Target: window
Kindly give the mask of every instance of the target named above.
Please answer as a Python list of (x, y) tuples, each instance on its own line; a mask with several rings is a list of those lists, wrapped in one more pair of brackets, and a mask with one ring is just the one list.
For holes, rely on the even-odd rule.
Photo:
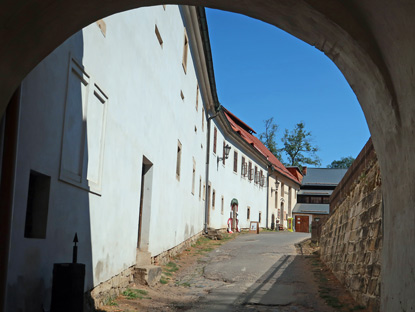
[(235, 150), (234, 152), (234, 159), (233, 170), (236, 174), (237, 172), (237, 168), (238, 154)]
[(183, 91), (181, 89), (180, 91), (180, 96), (183, 101), (184, 101), (185, 96), (184, 95)]
[(202, 179), (200, 175), (199, 184), (199, 201), (201, 199), (202, 185)]
[(261, 223), (261, 220), (262, 214), (260, 211), (259, 214), (258, 222)]
[(204, 108), (202, 108), (202, 131), (204, 131), (204, 123), (205, 113)]
[(242, 164), (241, 169), (241, 173), (243, 177), (246, 177), (247, 175), (247, 164), (245, 160), (245, 158), (246, 157), (242, 156), (242, 160), (241, 162)]
[(284, 184), (282, 182), (280, 186), (281, 188), (281, 197), (284, 198), (285, 196)]
[(177, 150), (177, 154), (176, 171), (176, 177), (180, 182), (180, 175), (181, 159), (182, 145), (179, 140), (178, 143)]
[(247, 220), (251, 219), (250, 218), (250, 207), (247, 207)]
[(329, 204), (330, 203), (329, 198), (330, 197), (325, 196), (321, 198), (323, 199), (322, 200), (323, 204)]
[(280, 219), (280, 211), (282, 210), (278, 209), (277, 212), (277, 219)]
[(275, 190), (275, 210), (278, 206), (278, 200), (279, 202), (278, 194), (278, 190)]
[(183, 54), (182, 63), (185, 74), (186, 74), (187, 70), (187, 66), (188, 48), (189, 43), (188, 41), (188, 37), (185, 28), (184, 35), (184, 41)]
[(66, 96), (60, 165), (59, 179), (93, 193), (97, 194), (101, 194), (103, 159), (106, 123), (106, 114), (108, 98), (102, 90), (85, 71), (83, 66), (73, 58), (71, 56), (69, 67), (67, 82), (67, 92)]
[(292, 190), (290, 186), (288, 189), (288, 214), (289, 218), (291, 216), (292, 202)]
[(319, 196), (311, 196), (310, 199), (310, 203), (317, 204), (323, 203), (322, 202), (322, 198)]
[(104, 20), (101, 19), (96, 22), (96, 23), (101, 31), (102, 34), (105, 38), (106, 36), (106, 24)]
[(265, 184), (265, 175), (264, 177), (263, 172), (261, 169), (259, 174), (260, 180), (260, 185), (262, 188)]
[(202, 196), (203, 200), (205, 200), (206, 194), (206, 185), (207, 184), (203, 183), (203, 195)]
[(222, 155), (223, 153), (222, 160), (224, 166), (225, 164), (225, 159), (226, 161), (225, 152), (225, 148), (226, 144), (224, 139), (223, 144), (223, 151)]
[(284, 206), (284, 202), (281, 201), (281, 207), (280, 205), (281, 209), (281, 213), (282, 213), (281, 217), (283, 217), (285, 221), (285, 213)]
[(254, 175), (254, 183), (258, 184), (259, 183), (259, 179), (257, 166), (255, 166)]
[(221, 213), (223, 216), (224, 212), (224, 198), (225, 197), (221, 196)]
[(51, 177), (32, 170), (30, 173), (29, 182), (27, 205), (24, 236), (26, 238), (37, 238), (42, 239), (46, 238), (47, 221), (48, 213), (50, 187)]
[(197, 112), (198, 110), (199, 95), (199, 85), (197, 85), (196, 96), (196, 104), (195, 106)]
[(298, 195), (298, 203), (310, 203), (310, 196), (302, 195)]
[(215, 205), (216, 193), (214, 189), (213, 188), (212, 195), (212, 210), (213, 210), (215, 209)]
[(214, 130), (214, 134), (213, 145), (213, 153), (217, 154), (216, 153), (217, 137), (217, 129), (215, 126)]
[(192, 178), (192, 193), (194, 196), (195, 186), (195, 179), (196, 163), (194, 157), (193, 159), (193, 163)]
[(248, 178), (249, 180), (253, 180), (253, 170), (251, 161), (249, 161), (248, 166)]
[(162, 48), (163, 46), (163, 41), (158, 28), (156, 24), (155, 26), (155, 33), (159, 43)]

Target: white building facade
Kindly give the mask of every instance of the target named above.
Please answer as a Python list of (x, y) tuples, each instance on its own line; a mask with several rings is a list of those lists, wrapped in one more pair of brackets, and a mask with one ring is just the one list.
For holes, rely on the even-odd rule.
[[(102, 19), (73, 35), (36, 67), (21, 84), (20, 91), (16, 161), (13, 195), (13, 216), (8, 269), (6, 311), (36, 311), (50, 307), (53, 263), (71, 263), (74, 234), (79, 238), (78, 262), (86, 265), (85, 292), (136, 265), (138, 255), (144, 254), (154, 257), (202, 233), (205, 227), (226, 228), (232, 199), (239, 201), (239, 226), (246, 229), (251, 221), (258, 221), (262, 227), (266, 227), (267, 201), (266, 173), (269, 165), (261, 153), (236, 134), (223, 113), (210, 120), (210, 134), (208, 138), (208, 117), (214, 117), (218, 102), (209, 74), (214, 72), (205, 57), (207, 40), (200, 30), (198, 10), (192, 7), (160, 6), (125, 12)], [(224, 143), (231, 146), (230, 158), (221, 160)], [(213, 150), (215, 131), (217, 147)]]
[[(222, 110), (216, 118), (212, 119), (211, 126), (211, 151), (209, 155), (209, 179), (212, 195), (212, 201), (209, 205), (209, 218), (208, 226), (214, 228), (227, 228), (229, 222), (232, 217), (231, 211), (231, 203), (234, 198), (238, 201), (238, 209), (237, 213), (238, 225), (241, 229), (249, 228), (251, 221), (258, 222), (260, 227), (266, 227), (266, 218), (265, 218), (267, 203), (266, 201), (267, 191), (266, 181), (267, 165), (266, 159), (257, 151), (247, 144), (247, 142), (233, 131), (228, 122)], [(227, 145), (230, 147), (229, 158), (224, 160), (224, 149)], [(216, 199), (216, 203), (213, 202), (214, 196)]]

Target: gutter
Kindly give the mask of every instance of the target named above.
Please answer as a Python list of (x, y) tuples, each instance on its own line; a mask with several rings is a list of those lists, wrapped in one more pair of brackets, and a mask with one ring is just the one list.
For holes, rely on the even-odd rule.
[(204, 7), (198, 5), (196, 8), (202, 40), (203, 44), (203, 48), (205, 56), (206, 64), (208, 72), (210, 86), (214, 104), (216, 112), (218, 112), (220, 105), (217, 94), (213, 64), (212, 57), (210, 42), (208, 29), (206, 16)]

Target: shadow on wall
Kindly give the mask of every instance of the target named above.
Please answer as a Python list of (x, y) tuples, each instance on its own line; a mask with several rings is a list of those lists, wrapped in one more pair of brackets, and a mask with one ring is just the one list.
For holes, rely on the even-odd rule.
[[(79, 238), (78, 263), (85, 263), (85, 290), (92, 289), (93, 283), (90, 202), (91, 196), (98, 196), (91, 193), (87, 178), (90, 174), (88, 163), (89, 154), (88, 125), (85, 115), (85, 91), (88, 87), (87, 77), (82, 71), (82, 64), (76, 64), (78, 68), (70, 65), (68, 74), (68, 61), (72, 63), (72, 57), (82, 63), (83, 55), (83, 32), (78, 32), (66, 43), (48, 57), (48, 61), (38, 65), (22, 83), (19, 121), (14, 192), (14, 200), (12, 208), (13, 218), (11, 225), (11, 230), (6, 297), (6, 311), (49, 311), (51, 303), (53, 263), (72, 263), (73, 239), (76, 232)], [(71, 61), (68, 54), (62, 53), (62, 49), (70, 49)], [(9, 181), (1, 181), (3, 185)]]

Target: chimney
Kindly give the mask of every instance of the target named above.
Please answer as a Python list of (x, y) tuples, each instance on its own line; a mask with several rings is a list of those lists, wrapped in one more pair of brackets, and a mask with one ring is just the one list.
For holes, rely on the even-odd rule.
[(307, 167), (304, 166), (302, 169), (302, 175), (305, 176), (306, 176), (307, 172)]

